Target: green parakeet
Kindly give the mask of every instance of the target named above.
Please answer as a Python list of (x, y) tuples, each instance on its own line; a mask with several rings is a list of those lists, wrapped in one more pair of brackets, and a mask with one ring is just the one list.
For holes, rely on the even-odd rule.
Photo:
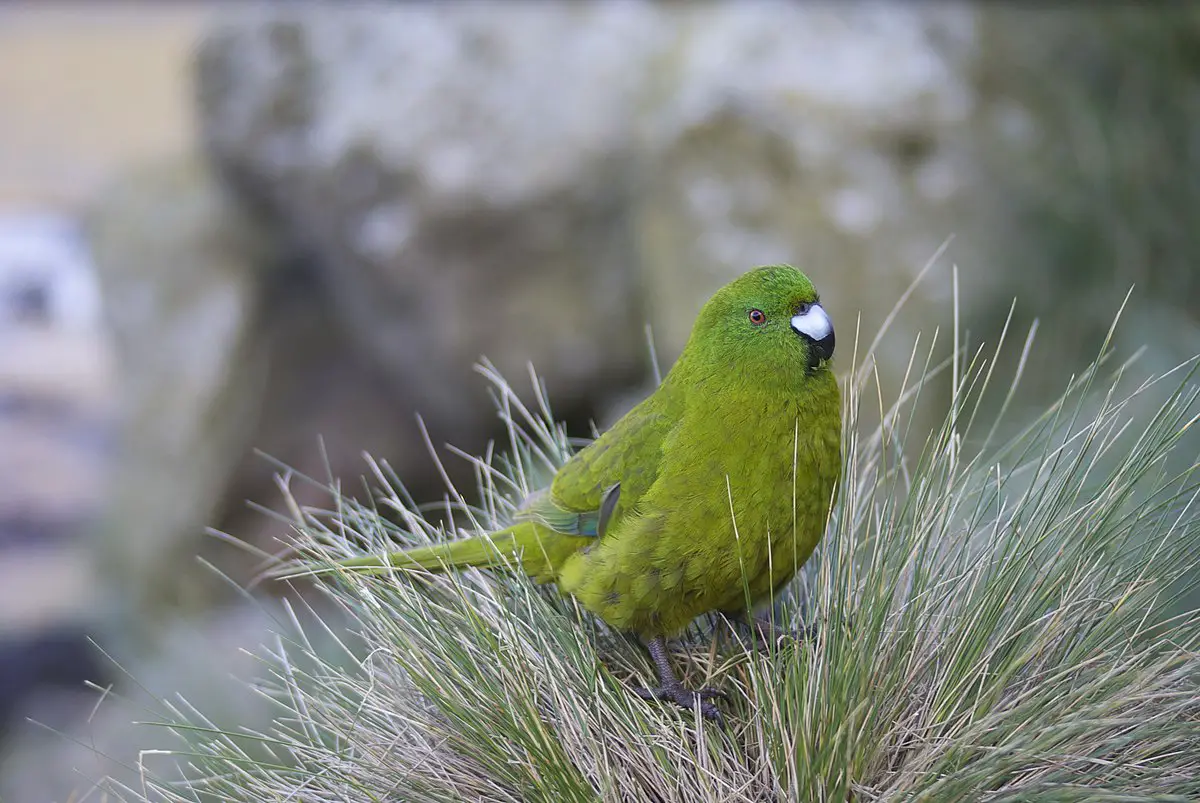
[(840, 473), (841, 405), (838, 385), (830, 367), (835, 341), (833, 327), (809, 278), (789, 265), (756, 268), (723, 287), (703, 306), (684, 350), (657, 390), (561, 467), (549, 487), (529, 497), (514, 524), (491, 535), (342, 561), (342, 567), (379, 572), (388, 568), (433, 570), (518, 565), (538, 582), (552, 582), (614, 628), (636, 634), (648, 647), (661, 679), (659, 688), (637, 690), (643, 697), (672, 701), (720, 717), (709, 699), (718, 692), (685, 688), (671, 667), (664, 640), (681, 632), (697, 615), (716, 611), (740, 618), (755, 604), (766, 601), (803, 566), (822, 537)]

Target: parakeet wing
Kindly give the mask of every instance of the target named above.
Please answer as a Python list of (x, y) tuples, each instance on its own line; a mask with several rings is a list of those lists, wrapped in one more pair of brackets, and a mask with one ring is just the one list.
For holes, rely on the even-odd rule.
[(534, 519), (559, 532), (572, 535), (602, 536), (610, 522), (633, 507), (655, 480), (662, 457), (662, 444), (676, 422), (674, 397), (668, 388), (660, 387), (657, 391), (632, 410), (599, 438), (572, 457), (559, 471), (549, 489), (529, 498), (521, 517)]

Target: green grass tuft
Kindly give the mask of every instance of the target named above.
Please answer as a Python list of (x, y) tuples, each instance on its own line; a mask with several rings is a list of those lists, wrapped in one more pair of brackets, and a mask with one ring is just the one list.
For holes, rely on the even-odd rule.
[[(815, 633), (809, 642), (755, 646), (703, 621), (676, 651), (690, 683), (719, 686), (731, 693), (726, 730), (676, 708), (644, 702), (626, 689), (655, 677), (642, 648), (580, 612), (572, 602), (519, 576), (473, 570), (455, 576), (339, 574), (324, 591), (352, 624), (348, 632), (328, 627), (343, 655), (332, 657), (313, 646), (311, 627), (295, 624), (264, 656), (274, 679), (261, 690), (282, 712), (268, 733), (223, 732), (183, 705), (166, 706), (165, 725), (184, 742), (175, 754), (186, 766), (186, 781), (142, 766), (142, 788), (109, 787), (121, 799), (167, 801), (601, 800), (658, 801), (1126, 801), (1200, 800), (1200, 618), (1176, 604), (1200, 577), (1199, 475), (1195, 458), (1172, 449), (1199, 414), (1193, 362), (1141, 385), (1101, 360), (1016, 438), (997, 443), (998, 422), (977, 420), (977, 406), (993, 383), (994, 355), (964, 352), (935, 367), (931, 349), (914, 354), (911, 378), (894, 405), (884, 403), (868, 356), (846, 379), (846, 473), (825, 543), (773, 611), (784, 627), (806, 622)], [(470, 499), (452, 488), (436, 509), (416, 506), (386, 465), (370, 460), (374, 492), (366, 505), (331, 487), (336, 503), (326, 510), (292, 508), (299, 552), (316, 561), (472, 533), (498, 525), (577, 448), (555, 422), (535, 376), (536, 406), (527, 408), (503, 378), (485, 366), (510, 442), (473, 460), (479, 485)], [(951, 373), (954, 397), (945, 426), (927, 437), (906, 431), (928, 376), (943, 369)], [(1166, 403), (1146, 415), (1137, 398), (1168, 383), (1176, 388)], [(867, 432), (858, 423), (867, 404), (883, 425)]]

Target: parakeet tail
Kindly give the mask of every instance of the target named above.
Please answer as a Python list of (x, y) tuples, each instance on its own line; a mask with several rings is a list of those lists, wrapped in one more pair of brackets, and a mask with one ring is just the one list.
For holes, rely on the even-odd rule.
[(337, 565), (347, 569), (361, 570), (370, 573), (382, 573), (391, 568), (436, 571), (452, 570), (470, 567), (493, 568), (506, 562), (515, 563), (516, 552), (520, 548), (512, 530), (517, 528), (509, 528), (487, 536), (475, 537), (399, 551), (384, 555), (370, 555), (338, 561)]
[(540, 581), (552, 579), (554, 570), (570, 553), (594, 539), (562, 536), (532, 522), (522, 522), (491, 534), (403, 550), (383, 555), (368, 555), (340, 560), (324, 565), (310, 565), (298, 571), (294, 568), (289, 575), (326, 574), (336, 571), (336, 567), (370, 575), (384, 574), (394, 569), (416, 569), (436, 572), (457, 570), (469, 567), (494, 568), (513, 566)]

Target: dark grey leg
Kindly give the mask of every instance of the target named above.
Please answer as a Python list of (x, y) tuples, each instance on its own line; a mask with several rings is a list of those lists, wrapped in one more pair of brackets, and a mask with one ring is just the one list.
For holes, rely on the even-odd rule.
[(708, 700), (715, 697), (726, 698), (724, 691), (709, 688), (694, 690), (684, 687), (673, 670), (664, 638), (658, 637), (645, 643), (655, 665), (661, 685), (657, 688), (635, 688), (634, 692), (644, 699), (653, 700), (671, 701), (684, 708), (692, 709), (699, 703), (700, 712), (707, 718), (723, 723), (723, 718), (718, 708)]

